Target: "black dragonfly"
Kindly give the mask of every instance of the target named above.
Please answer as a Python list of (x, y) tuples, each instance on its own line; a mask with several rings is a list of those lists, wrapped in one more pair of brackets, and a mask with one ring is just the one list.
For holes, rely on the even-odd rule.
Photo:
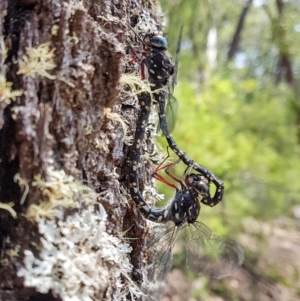
[(142, 59), (136, 53), (136, 58), (139, 58), (141, 62), (141, 75), (142, 79), (145, 79), (147, 70), (148, 79), (152, 86), (154, 100), (158, 103), (159, 113), (159, 118), (160, 126), (169, 146), (181, 160), (186, 165), (192, 168), (208, 180), (208, 186), (211, 182), (217, 187), (213, 197), (210, 196), (210, 191), (208, 191), (208, 195), (205, 200), (210, 207), (217, 205), (222, 200), (224, 192), (224, 183), (219, 179), (207, 168), (197, 163), (179, 148), (175, 140), (170, 133), (169, 126), (166, 116), (166, 101), (172, 98), (172, 96), (176, 80), (178, 61), (178, 57), (182, 32), (182, 28), (181, 28), (177, 46), (176, 63), (174, 63), (167, 51), (168, 45), (166, 37), (160, 32), (152, 32), (146, 33), (142, 39), (137, 35), (138, 39), (143, 43)]
[[(195, 273), (199, 275), (206, 275), (210, 277), (220, 279), (230, 275), (235, 269), (241, 265), (244, 259), (243, 249), (237, 243), (232, 240), (222, 238), (216, 235), (205, 225), (197, 220), (200, 213), (200, 203), (206, 204), (205, 199), (209, 190), (206, 178), (198, 174), (190, 173), (191, 168), (187, 168), (185, 172), (182, 180), (170, 173), (170, 169), (180, 161), (180, 159), (172, 163), (162, 167), (163, 162), (156, 168), (153, 177), (174, 188), (176, 192), (174, 198), (166, 209), (156, 209), (156, 213), (160, 210), (161, 216), (165, 216), (168, 218), (156, 220), (156, 222), (166, 223), (164, 227), (160, 226), (154, 226), (154, 230), (146, 246), (145, 252), (146, 256), (157, 259), (150, 264), (146, 262), (145, 267), (143, 291), (148, 297), (144, 300), (158, 300), (163, 291), (166, 275), (170, 271), (172, 264), (172, 249), (180, 232), (184, 232), (185, 236), (186, 256), (186, 263), (188, 268)], [(179, 184), (179, 187), (163, 177), (158, 172), (163, 169), (173, 180)]]

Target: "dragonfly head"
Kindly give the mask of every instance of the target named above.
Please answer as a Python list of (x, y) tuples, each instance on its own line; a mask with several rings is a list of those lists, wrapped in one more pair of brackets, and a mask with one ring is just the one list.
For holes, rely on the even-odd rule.
[(144, 43), (148, 46), (152, 48), (155, 48), (159, 50), (167, 50), (168, 46), (167, 40), (163, 35), (162, 33), (158, 32), (154, 33), (147, 34), (144, 38)]
[(185, 182), (187, 186), (197, 194), (205, 198), (209, 197), (209, 188), (208, 181), (202, 176), (198, 174), (190, 174), (185, 177)]

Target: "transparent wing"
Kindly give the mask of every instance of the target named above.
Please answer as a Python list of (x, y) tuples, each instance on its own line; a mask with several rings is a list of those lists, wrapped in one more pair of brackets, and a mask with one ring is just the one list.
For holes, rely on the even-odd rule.
[(143, 279), (142, 292), (146, 295), (145, 300), (159, 300), (164, 290), (165, 286), (166, 275), (170, 272), (172, 264), (172, 257), (171, 252), (176, 239), (180, 228), (175, 226), (172, 222), (165, 225), (160, 224), (155, 227), (153, 233), (151, 234), (147, 244), (147, 248), (145, 252), (145, 263), (143, 271)]
[(168, 88), (168, 95), (166, 109), (166, 116), (170, 134), (174, 129), (178, 113), (178, 103), (177, 99), (173, 96), (175, 86), (177, 83), (177, 79), (179, 60), (179, 56), (181, 45), (183, 26), (181, 26), (177, 43), (177, 47), (175, 57), (175, 62), (174, 73), (169, 83)]
[[(168, 126), (167, 132), (170, 133), (174, 130), (178, 113), (178, 102), (176, 98), (172, 95), (167, 93), (168, 92), (164, 92), (165, 94), (165, 99), (167, 99), (166, 103), (161, 104), (159, 105), (160, 109), (159, 110), (160, 112), (164, 112), (164, 114), (166, 117), (166, 122)], [(160, 121), (161, 120), (159, 120), (157, 128), (157, 133), (162, 127)]]
[(179, 61), (179, 57), (181, 46), (182, 33), (183, 29), (183, 25), (181, 25), (179, 34), (178, 38), (176, 51), (175, 58), (175, 62), (174, 73), (172, 77), (172, 79), (169, 86), (169, 94), (173, 94), (175, 86), (177, 83), (177, 77)]
[(186, 259), (188, 268), (198, 274), (208, 275), (210, 277), (219, 279), (230, 275), (232, 271), (241, 265), (244, 259), (243, 249), (235, 242), (231, 240), (221, 238), (213, 234), (209, 228), (202, 223), (197, 222), (185, 226), (186, 238), (186, 249), (187, 257)]
[(178, 112), (178, 102), (176, 98), (173, 95), (169, 94), (169, 99), (166, 106), (166, 115), (169, 132), (171, 132), (174, 130), (176, 123)]

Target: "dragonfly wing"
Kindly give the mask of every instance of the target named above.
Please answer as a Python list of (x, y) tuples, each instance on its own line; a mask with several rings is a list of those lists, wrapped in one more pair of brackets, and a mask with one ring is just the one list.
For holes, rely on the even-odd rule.
[(166, 114), (167, 122), (170, 134), (173, 130), (174, 130), (178, 113), (178, 102), (176, 98), (173, 95), (169, 94), (169, 100), (167, 101), (166, 110)]
[[(163, 94), (161, 91), (161, 95), (164, 95), (164, 102), (160, 102), (158, 106), (159, 114), (165, 115), (166, 121), (168, 128), (167, 132), (170, 133), (174, 130), (178, 113), (178, 107), (179, 107), (177, 99), (171, 94), (166, 92), (167, 91), (163, 91)], [(161, 120), (159, 118), (157, 129), (158, 133), (161, 128)]]
[(178, 39), (177, 43), (177, 47), (175, 57), (175, 62), (174, 73), (172, 77), (172, 79), (170, 85), (170, 93), (173, 94), (175, 86), (177, 83), (177, 77), (179, 61), (179, 55), (181, 47), (181, 41), (182, 37), (183, 25), (181, 25)]
[(148, 241), (145, 253), (145, 262), (143, 274), (143, 282), (142, 289), (143, 293), (147, 296), (145, 300), (159, 300), (164, 291), (166, 279), (166, 275), (170, 272), (172, 265), (172, 249), (179, 231), (179, 227), (176, 227), (173, 222), (171, 222), (164, 225), (161, 224), (156, 226)]
[(219, 279), (230, 275), (233, 271), (235, 269), (241, 265), (244, 259), (243, 249), (235, 242), (231, 240), (221, 238), (216, 235), (214, 235), (210, 229), (202, 223), (196, 222), (186, 226), (186, 239), (187, 261), (187, 266), (196, 273), (206, 275), (210, 277)]
[(177, 83), (177, 79), (179, 60), (179, 56), (181, 45), (183, 26), (181, 26), (177, 44), (177, 46), (175, 58), (175, 63), (174, 72), (168, 85), (168, 96), (166, 108), (166, 114), (167, 122), (169, 129), (170, 134), (174, 129), (178, 113), (178, 103), (177, 99), (173, 96), (175, 86)]

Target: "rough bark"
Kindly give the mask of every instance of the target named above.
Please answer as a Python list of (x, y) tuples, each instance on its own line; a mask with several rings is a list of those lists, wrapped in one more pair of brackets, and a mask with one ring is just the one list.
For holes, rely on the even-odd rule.
[[(108, 109), (123, 116), (129, 128), (129, 133), (133, 132), (137, 111), (136, 107), (127, 108), (122, 111), (119, 80), (125, 69), (125, 34), (130, 14), (145, 8), (157, 20), (158, 5), (150, 1), (142, 4), (138, 1), (122, 0), (113, 1), (4, 0), (0, 1), (1, 56), (0, 83), (3, 89), (0, 93), (0, 205), (0, 245), (1, 249), (0, 282), (0, 300), (120, 300), (126, 296), (130, 299), (135, 290), (128, 277), (139, 280), (142, 257), (143, 239), (146, 231), (145, 222), (126, 192), (126, 179), (125, 174), (127, 148), (123, 141), (124, 135), (122, 125)], [(141, 239), (132, 241), (133, 252), (123, 236)], [(151, 181), (150, 172), (144, 169), (146, 180)], [(32, 65), (33, 56), (38, 56), (37, 61)]]

